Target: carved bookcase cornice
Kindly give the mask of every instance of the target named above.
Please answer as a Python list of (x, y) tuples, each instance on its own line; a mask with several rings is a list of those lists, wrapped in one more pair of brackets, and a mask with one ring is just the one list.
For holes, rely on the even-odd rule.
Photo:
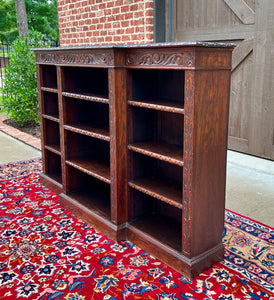
[(194, 57), (192, 53), (190, 52), (173, 53), (163, 52), (158, 52), (152, 51), (154, 52), (138, 53), (127, 53), (126, 58), (126, 65), (131, 66), (164, 66), (193, 67), (194, 65)]
[(113, 54), (111, 53), (101, 53), (95, 52), (97, 53), (37, 53), (37, 57), (36, 59), (37, 63), (44, 64), (42, 63), (52, 64), (56, 64), (77, 65), (92, 65), (105, 66), (112, 65), (113, 63)]

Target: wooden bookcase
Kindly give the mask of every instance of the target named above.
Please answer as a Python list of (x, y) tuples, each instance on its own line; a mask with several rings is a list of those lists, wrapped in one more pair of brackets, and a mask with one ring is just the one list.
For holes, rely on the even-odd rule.
[(232, 44), (192, 42), (188, 43), (156, 44), (132, 46), (104, 46), (40, 49), (35, 50), (37, 63), (38, 87), (41, 117), (43, 172), (41, 182), (60, 195), (60, 204), (105, 234), (116, 241), (126, 239), (130, 240), (186, 276), (191, 278), (223, 259), (222, 237), (224, 218), (227, 134)]

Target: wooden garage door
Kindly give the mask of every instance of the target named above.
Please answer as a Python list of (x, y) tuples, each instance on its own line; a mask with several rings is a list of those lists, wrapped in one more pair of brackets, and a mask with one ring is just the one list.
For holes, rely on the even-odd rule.
[(187, 41), (191, 40), (204, 41), (230, 41), (235, 42), (237, 46), (233, 52), (232, 61), (232, 76), (230, 110), (228, 148), (234, 150), (274, 160), (274, 20), (274, 0), (171, 0), (172, 7), (169, 11), (172, 15), (172, 41)]

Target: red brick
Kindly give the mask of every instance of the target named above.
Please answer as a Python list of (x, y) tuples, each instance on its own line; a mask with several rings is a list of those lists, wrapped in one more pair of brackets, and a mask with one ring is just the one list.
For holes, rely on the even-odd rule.
[(112, 23), (105, 23), (103, 24), (105, 29), (113, 28), (112, 27)]
[(107, 31), (105, 29), (104, 31), (100, 31), (100, 35), (106, 36), (107, 35)]
[(113, 24), (113, 28), (117, 28), (121, 27), (121, 23), (119, 22), (114, 22)]
[(126, 13), (125, 15), (125, 19), (132, 19), (133, 18), (133, 14), (131, 11), (130, 13)]
[[(61, 46), (65, 45), (68, 46), (95, 43), (103, 44), (116, 43), (136, 43), (153, 42), (153, 0), (65, 0), (58, 0), (58, 8), (60, 35)], [(70, 37), (66, 36), (70, 33)]]
[(134, 33), (134, 27), (128, 27), (130, 28), (126, 28), (126, 34), (130, 34)]
[(112, 14), (119, 14), (120, 12), (120, 7), (114, 7), (112, 10)]
[(145, 11), (145, 16), (153, 16), (153, 10), (151, 9)]
[(138, 4), (135, 4), (130, 6), (130, 11), (137, 11), (138, 9)]
[(130, 35), (123, 35), (122, 37), (122, 41), (129, 41), (130, 39)]
[(116, 0), (114, 4), (114, 6), (122, 6), (123, 4), (123, 0)]
[(113, 36), (115, 37), (113, 38), (114, 42), (120, 42), (121, 40), (121, 36), (117, 35), (119, 36), (115, 35), (117, 36)]
[(100, 36), (100, 38), (99, 36), (97, 40), (99, 44), (100, 43), (101, 43), (105, 41), (105, 38)]
[(103, 29), (104, 27), (105, 26), (101, 23), (100, 23), (96, 25), (96, 29), (99, 30)]
[(121, 8), (121, 12), (124, 13), (129, 11), (129, 6), (122, 6)]
[(148, 24), (153, 24), (154, 22), (153, 18), (152, 17), (148, 17), (148, 19), (147, 17), (145, 23)]
[(122, 27), (128, 27), (129, 25), (129, 21), (128, 20), (126, 21), (122, 21), (121, 24)]
[(114, 5), (114, 1), (111, 1), (107, 3), (107, 8), (113, 7)]
[(112, 36), (106, 36), (105, 39), (106, 42), (111, 42), (113, 40)]
[(123, 29), (116, 29), (115, 34), (115, 36), (119, 36), (124, 34), (125, 32), (125, 30)]
[(103, 9), (107, 8), (106, 7), (105, 3), (101, 3), (100, 5), (99, 3), (99, 9), (103, 10)]
[(93, 18), (92, 20), (92, 24), (98, 24), (99, 22), (99, 18)]

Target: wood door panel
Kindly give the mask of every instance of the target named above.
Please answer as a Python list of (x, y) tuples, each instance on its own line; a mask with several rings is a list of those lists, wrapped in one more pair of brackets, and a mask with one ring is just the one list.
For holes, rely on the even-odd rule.
[(226, 41), (235, 42), (237, 47), (233, 50), (230, 106), (228, 147), (230, 149), (267, 158), (274, 160), (274, 84), (274, 60), (273, 56), (274, 28), (273, 24), (274, 14), (274, 0), (177, 0), (172, 2), (172, 41)]

